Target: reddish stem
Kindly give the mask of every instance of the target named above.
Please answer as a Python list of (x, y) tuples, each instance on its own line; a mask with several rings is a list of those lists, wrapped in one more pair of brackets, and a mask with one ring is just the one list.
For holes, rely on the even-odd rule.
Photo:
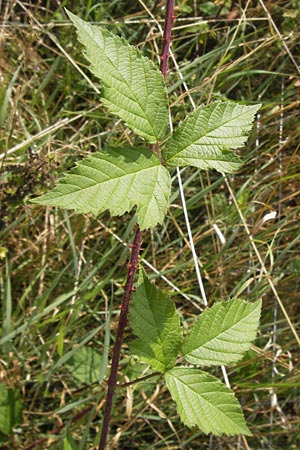
[[(134, 279), (138, 261), (142, 238), (142, 234), (138, 225), (132, 246), (132, 250), (126, 284), (125, 284), (116, 339), (113, 350), (112, 362), (110, 375), (108, 381), (108, 388), (106, 396), (105, 408), (100, 441), (98, 450), (105, 450), (111, 415), (113, 401), (113, 397), (117, 381), (117, 374), (123, 338), (124, 332), (126, 326), (129, 304), (133, 288)], [(174, 18), (174, 0), (167, 0), (167, 6), (162, 48), (160, 69), (163, 75), (164, 79), (166, 79), (168, 64), (169, 50), (171, 39), (171, 31)], [(89, 407), (75, 416), (71, 422), (75, 422), (90, 411), (93, 407)], [(44, 442), (45, 438), (42, 438), (30, 446), (27, 450), (35, 448), (39, 444)], [(63, 424), (51, 433), (58, 434), (64, 426)], [(156, 150), (156, 146), (152, 146), (152, 151)], [(154, 375), (152, 373), (149, 377)]]
[[(113, 397), (117, 380), (117, 373), (124, 331), (127, 322), (127, 318), (129, 303), (133, 286), (135, 272), (139, 254), (142, 237), (139, 227), (136, 232), (132, 247), (132, 251), (126, 285), (125, 285), (120, 317), (118, 327), (116, 340), (113, 351), (112, 363), (110, 375), (108, 381), (108, 389), (106, 397), (105, 409), (100, 441), (98, 450), (105, 450), (111, 414)], [(166, 79), (168, 64), (169, 50), (171, 39), (171, 31), (174, 18), (174, 0), (167, 0), (167, 6), (162, 48), (160, 69), (163, 75), (164, 79)]]
[(160, 68), (164, 78), (165, 80), (167, 75), (168, 65), (169, 51), (171, 39), (171, 34), (172, 26), (174, 18), (174, 0), (167, 0), (166, 16), (164, 26), (164, 30), (162, 50), (160, 58), (161, 59)]
[(107, 392), (101, 436), (98, 450), (104, 450), (106, 445), (112, 406), (113, 398), (117, 380), (117, 373), (124, 331), (127, 321), (127, 317), (130, 298), (133, 290), (134, 277), (137, 267), (138, 260), (142, 238), (142, 234), (138, 225), (137, 228), (132, 246), (132, 250), (126, 284), (125, 283), (124, 292), (116, 339), (113, 350), (112, 362), (110, 375), (108, 381), (108, 388)]

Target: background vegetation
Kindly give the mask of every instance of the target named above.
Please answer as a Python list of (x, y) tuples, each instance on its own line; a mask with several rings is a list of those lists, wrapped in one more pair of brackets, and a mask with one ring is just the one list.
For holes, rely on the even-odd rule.
[[(64, 13), (64, 6), (86, 20), (102, 24), (140, 48), (156, 62), (161, 46), (161, 36), (151, 14), (162, 24), (165, 10), (164, 1), (10, 0), (1, 2), (0, 57), (1, 271), (2, 291), (1, 385), (22, 399), (23, 410), (9, 437), (1, 430), (2, 449), (42, 448), (95, 449), (105, 390), (97, 381), (105, 377), (109, 355), (108, 344), (113, 342), (134, 220), (130, 215), (120, 218), (80, 216), (54, 209), (33, 206), (28, 199), (47, 190), (62, 172), (73, 166), (74, 161), (108, 144), (133, 143), (134, 136), (101, 106), (97, 92), (99, 85), (90, 75), (72, 26)], [(181, 171), (195, 246), (209, 304), (235, 296), (252, 300), (263, 297), (262, 323), (256, 344), (241, 363), (227, 371), (230, 382), (242, 404), (253, 438), (210, 437), (181, 425), (166, 388), (156, 379), (121, 389), (114, 406), (110, 448), (129, 449), (298, 449), (300, 440), (299, 347), (299, 280), (300, 268), (299, 245), (300, 139), (299, 0), (253, 1), (216, 1), (177, 0), (172, 49), (178, 65), (171, 61), (168, 82), (173, 117), (176, 125), (192, 109), (190, 96), (197, 105), (219, 99), (262, 104), (250, 141), (240, 153), (246, 164), (238, 173), (225, 179), (216, 172), (202, 172), (189, 168)], [(185, 327), (204, 308), (191, 254), (179, 191), (174, 183), (172, 202), (165, 224), (144, 236), (142, 257), (144, 266), (160, 287), (172, 290)], [(120, 382), (134, 380), (146, 368), (131, 360), (126, 347), (131, 337), (129, 329), (119, 373)], [(266, 220), (270, 212), (276, 212), (276, 218)]]

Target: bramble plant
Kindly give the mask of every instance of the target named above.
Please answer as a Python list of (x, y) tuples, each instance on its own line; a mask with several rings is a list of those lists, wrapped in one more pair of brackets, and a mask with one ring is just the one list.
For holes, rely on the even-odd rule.
[[(82, 160), (59, 181), (53, 190), (32, 200), (36, 203), (70, 209), (78, 213), (91, 213), (97, 215), (108, 209), (111, 215), (121, 215), (136, 208), (137, 222), (115, 344), (113, 354), (99, 449), (105, 449), (124, 329), (126, 324), (129, 302), (133, 289), (142, 237), (141, 232), (162, 223), (168, 208), (171, 189), (171, 177), (168, 170), (175, 166), (192, 166), (202, 169), (215, 169), (222, 173), (235, 171), (243, 164), (233, 150), (242, 147), (245, 143), (259, 105), (246, 106), (229, 101), (217, 101), (207, 105), (202, 105), (186, 117), (173, 133), (168, 133), (169, 107), (164, 79), (165, 71), (160, 71), (151, 60), (142, 55), (140, 51), (106, 29), (87, 23), (68, 11), (69, 17), (77, 29), (79, 39), (85, 48), (85, 56), (91, 65), (90, 69), (102, 83), (101, 100), (110, 112), (123, 120), (129, 128), (152, 146), (136, 146), (108, 147), (103, 151), (94, 153)], [(132, 354), (149, 365), (150, 369), (161, 374), (164, 378), (182, 421), (189, 427), (196, 425), (205, 433), (236, 435), (251, 435), (238, 402), (233, 392), (218, 379), (197, 367), (234, 364), (241, 359), (255, 338), (260, 319), (261, 301), (252, 303), (237, 298), (215, 304), (204, 311), (185, 337), (173, 300), (164, 292), (150, 282), (144, 270), (140, 269), (129, 317), (129, 323), (137, 338), (130, 347)], [(170, 26), (172, 12), (168, 12), (169, 22)]]

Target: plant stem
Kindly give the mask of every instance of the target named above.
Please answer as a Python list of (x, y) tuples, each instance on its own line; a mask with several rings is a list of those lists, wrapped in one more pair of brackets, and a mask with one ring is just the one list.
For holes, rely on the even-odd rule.
[[(137, 228), (132, 246), (132, 250), (126, 284), (124, 289), (124, 293), (122, 301), (121, 310), (117, 333), (115, 344), (113, 350), (112, 362), (110, 375), (108, 381), (108, 388), (106, 396), (105, 408), (100, 441), (98, 450), (105, 450), (112, 408), (113, 397), (117, 381), (117, 374), (120, 355), (124, 331), (127, 321), (128, 308), (131, 295), (133, 288), (134, 278), (136, 270), (142, 238), (142, 234), (138, 225)], [(163, 40), (160, 69), (163, 75), (164, 79), (166, 79), (168, 64), (169, 50), (171, 39), (171, 31), (174, 18), (174, 0), (167, 0), (166, 19), (165, 19)], [(151, 151), (155, 151), (155, 147), (153, 147)]]
[(118, 366), (119, 362), (124, 331), (127, 321), (127, 317), (130, 298), (133, 290), (134, 277), (136, 272), (142, 237), (141, 230), (137, 224), (137, 228), (132, 246), (132, 251), (130, 259), (127, 280), (124, 289), (124, 293), (121, 306), (121, 310), (118, 327), (116, 339), (113, 350), (111, 369), (110, 375), (108, 381), (108, 388), (106, 398), (105, 408), (100, 441), (98, 450), (104, 450), (106, 445), (108, 431), (111, 414), (113, 395), (116, 387)]
[(162, 50), (160, 58), (161, 59), (160, 68), (161, 71), (163, 75), (164, 79), (166, 79), (167, 72), (168, 66), (169, 51), (171, 39), (171, 33), (172, 25), (174, 18), (174, 0), (167, 0), (166, 16), (164, 26), (164, 30)]

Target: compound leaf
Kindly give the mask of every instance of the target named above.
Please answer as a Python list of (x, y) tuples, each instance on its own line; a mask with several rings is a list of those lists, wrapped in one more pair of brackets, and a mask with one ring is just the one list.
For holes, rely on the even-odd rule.
[(150, 282), (144, 272), (143, 275), (143, 282), (138, 286), (136, 291), (133, 296), (133, 300), (130, 311), (130, 324), (134, 333), (139, 338), (132, 342), (131, 349), (132, 353), (136, 354), (141, 360), (150, 364), (152, 368), (161, 372), (173, 367), (178, 356), (179, 348), (182, 342), (182, 331), (180, 325), (180, 320), (173, 301), (162, 291)]
[(123, 39), (115, 35), (104, 28), (96, 26), (82, 20), (72, 13), (68, 12), (70, 18), (76, 27), (80, 42), (85, 46), (85, 56), (91, 65), (90, 69), (102, 82), (102, 101), (109, 111), (124, 120), (131, 129), (152, 144), (160, 140), (166, 135), (168, 123), (168, 105), (166, 89), (161, 72), (149, 58), (143, 56), (138, 49), (130, 45)]
[(259, 323), (262, 302), (260, 300), (254, 303), (250, 303), (240, 299), (234, 299), (227, 302), (218, 302), (204, 312), (193, 326), (191, 331), (183, 345), (182, 351), (187, 361), (193, 364), (200, 364), (204, 366), (217, 365), (226, 365), (234, 363), (241, 359), (246, 351), (250, 348), (251, 344), (255, 338)]
[(218, 101), (206, 106), (201, 106), (187, 117), (167, 142), (163, 151), (164, 160), (170, 165), (185, 166), (191, 165), (203, 169), (215, 169), (221, 172), (231, 172), (238, 169), (241, 165), (241, 159), (230, 150), (243, 146), (247, 138), (253, 122), (254, 116), (261, 105), (248, 106), (236, 104), (232, 102), (222, 102)]
[(108, 147), (106, 151), (94, 153), (79, 162), (76, 167), (61, 179), (53, 190), (32, 200), (33, 202), (44, 205), (56, 206), (67, 209), (74, 209), (76, 213), (92, 213), (96, 215), (108, 209), (112, 215), (121, 215), (130, 210), (137, 204), (138, 219), (141, 229), (152, 227), (162, 222), (168, 206), (171, 186), (171, 178), (166, 168), (162, 166), (157, 156), (148, 149), (125, 147), (120, 148)]
[(224, 433), (228, 435), (252, 435), (247, 427), (239, 404), (232, 391), (229, 389), (216, 378), (198, 369), (177, 367), (169, 371), (165, 375), (167, 386), (173, 399), (176, 403), (178, 412), (182, 421), (189, 427), (196, 425), (205, 433), (212, 433), (216, 435), (220, 435)]

